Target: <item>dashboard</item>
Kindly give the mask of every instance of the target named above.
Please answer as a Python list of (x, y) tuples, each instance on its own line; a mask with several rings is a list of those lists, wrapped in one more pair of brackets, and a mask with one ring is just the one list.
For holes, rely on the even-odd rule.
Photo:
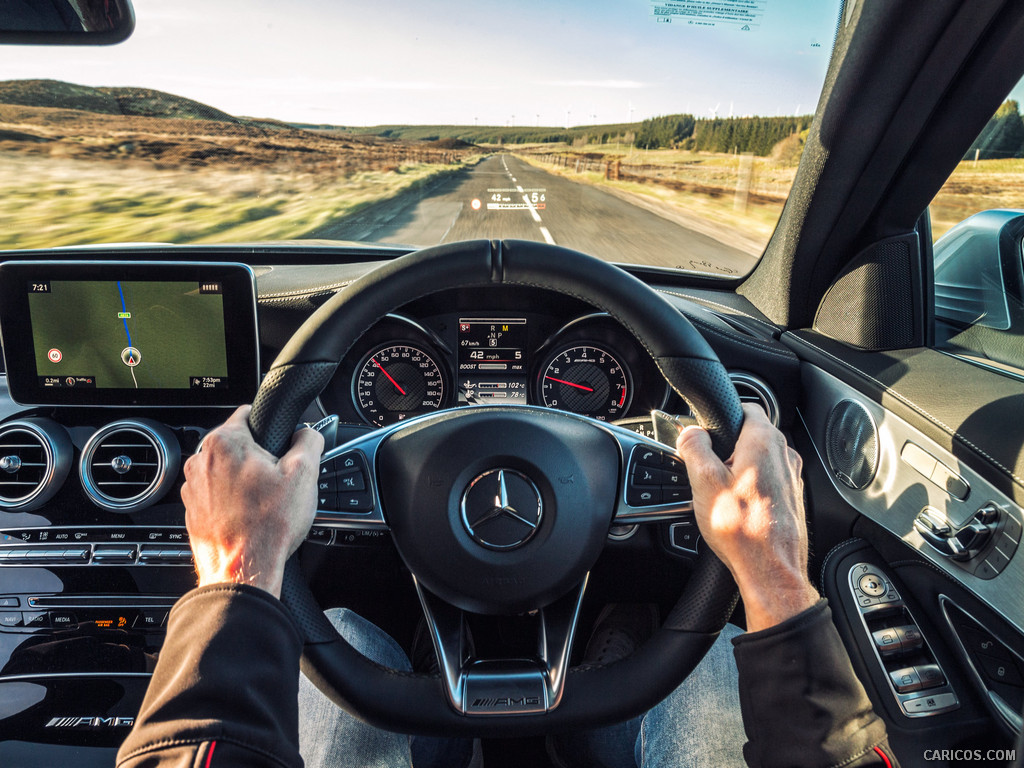
[[(0, 703), (0, 764), (17, 764), (19, 744), (31, 744), (32, 764), (66, 764), (72, 747), (96, 747), (77, 764), (106, 764), (134, 718), (160, 649), (169, 610), (195, 581), (180, 495), (182, 463), (235, 405), (251, 401), (259, 373), (328, 294), (320, 286), (369, 271), (368, 264), (227, 268), (204, 254), (209, 263), (175, 262), (4, 263), (0, 284), (6, 374), (0, 380)], [(651, 409), (688, 412), (637, 339), (612, 317), (576, 299), (525, 286), (442, 291), (395, 309), (361, 333), (302, 420), (311, 423), (333, 414), (339, 418), (339, 442), (431, 411), (498, 403), (535, 405), (581, 414), (651, 435)], [(393, 594), (411, 593), (409, 580), (385, 529), (317, 524), (303, 549), (303, 563), (323, 604), (339, 604), (341, 587), (355, 587), (351, 607), (371, 613), (374, 606), (395, 605), (390, 631), (400, 637), (417, 608)], [(713, 340), (743, 397), (761, 403), (777, 420), (790, 418), (797, 367), (794, 358), (779, 366), (783, 348), (767, 336), (734, 328), (690, 299), (666, 294), (723, 337)], [(608, 534), (610, 557), (643, 555), (663, 564), (626, 579), (616, 565), (594, 579), (594, 593), (646, 586), (668, 598), (702, 546), (691, 520), (676, 523), (619, 526)], [(149, 282), (172, 290), (171, 298), (149, 297)], [(160, 362), (160, 376), (146, 380), (146, 365)], [(182, 360), (214, 360), (192, 371)], [(167, 319), (176, 313), (193, 324), (179, 327)], [(752, 353), (751, 344), (773, 348), (767, 354)], [(205, 305), (200, 313), (190, 309), (201, 295)], [(160, 336), (172, 339), (163, 351)]]
[(479, 304), (456, 312), (436, 311), (436, 307), (413, 308), (413, 312), (390, 314), (368, 331), (343, 360), (335, 377), (320, 398), (325, 412), (380, 427), (443, 408), (484, 404), (534, 404), (573, 412), (610, 422), (663, 407), (669, 391), (666, 384), (636, 340), (604, 313), (569, 315)]

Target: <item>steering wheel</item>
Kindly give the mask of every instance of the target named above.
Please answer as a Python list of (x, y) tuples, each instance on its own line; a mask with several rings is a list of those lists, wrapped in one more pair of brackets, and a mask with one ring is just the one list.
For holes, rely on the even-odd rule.
[[(693, 509), (690, 502), (650, 505), (635, 494), (634, 468), (673, 460), (663, 446), (630, 431), (583, 416), (531, 406), (476, 406), (443, 411), (396, 424), (328, 452), (322, 459), (322, 473), (340, 466), (364, 479), (369, 508), (327, 514), (346, 524), (389, 529), (399, 554), (412, 573), (440, 663), (440, 674), (416, 674), (385, 668), (365, 658), (338, 635), (315, 600), (293, 557), (286, 568), (282, 596), (305, 638), (302, 671), (335, 703), (373, 725), (398, 732), (435, 735), (520, 736), (617, 722), (647, 710), (673, 690), (702, 658), (736, 606), (736, 588), (726, 567), (705, 547), (681, 596), (661, 628), (629, 658), (607, 665), (569, 669), (570, 650), (589, 570), (598, 558), (611, 525), (678, 518)], [(568, 249), (527, 241), (472, 241), (417, 250), (369, 273), (327, 301), (297, 331), (272, 365), (255, 398), (248, 424), (257, 442), (275, 455), (282, 455), (303, 412), (329, 381), (342, 357), (363, 332), (392, 309), (442, 289), (494, 286), (533, 286), (576, 297), (611, 314), (645, 347), (668, 382), (688, 402), (721, 458), (730, 456), (744, 419), (736, 390), (714, 352), (681, 313), (641, 281), (613, 265)], [(473, 659), (463, 647), (463, 613), (510, 614), (535, 610), (539, 612), (538, 656), (527, 659)]]

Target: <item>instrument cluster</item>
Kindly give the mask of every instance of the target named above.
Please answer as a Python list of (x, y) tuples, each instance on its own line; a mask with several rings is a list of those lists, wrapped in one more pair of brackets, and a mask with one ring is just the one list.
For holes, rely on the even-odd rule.
[(338, 414), (343, 420), (380, 427), (442, 409), (483, 404), (533, 404), (568, 411), (611, 422), (628, 416), (645, 414), (664, 405), (670, 391), (649, 356), (633, 336), (605, 313), (582, 314), (568, 319), (542, 312), (448, 311), (428, 316), (390, 314), (371, 328), (347, 354), (331, 383), (320, 396), (325, 412)]

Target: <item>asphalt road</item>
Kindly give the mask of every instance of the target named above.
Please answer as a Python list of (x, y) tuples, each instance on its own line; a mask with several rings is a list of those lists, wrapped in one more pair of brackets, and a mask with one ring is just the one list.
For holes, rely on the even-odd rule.
[(463, 173), (445, 177), (427, 187), (371, 209), (360, 218), (324, 228), (315, 235), (322, 238), (423, 246), (477, 238), (500, 239), (513, 238), (545, 241), (586, 252), (609, 261), (688, 269), (731, 275), (746, 274), (755, 260), (748, 254), (599, 189), (546, 172), (507, 154), (486, 159)]

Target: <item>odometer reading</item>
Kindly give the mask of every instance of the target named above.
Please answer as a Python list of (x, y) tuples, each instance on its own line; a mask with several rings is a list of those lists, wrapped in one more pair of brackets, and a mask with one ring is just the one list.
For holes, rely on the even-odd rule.
[(571, 411), (602, 420), (618, 418), (628, 410), (632, 394), (628, 373), (611, 353), (604, 349), (590, 344), (579, 344), (557, 352), (541, 370), (539, 388), (541, 400), (545, 406)]
[(353, 389), (355, 405), (365, 420), (374, 426), (383, 426), (415, 416), (442, 408), (445, 397), (445, 381), (440, 367), (427, 352), (410, 344), (391, 344), (372, 351), (359, 366)]

